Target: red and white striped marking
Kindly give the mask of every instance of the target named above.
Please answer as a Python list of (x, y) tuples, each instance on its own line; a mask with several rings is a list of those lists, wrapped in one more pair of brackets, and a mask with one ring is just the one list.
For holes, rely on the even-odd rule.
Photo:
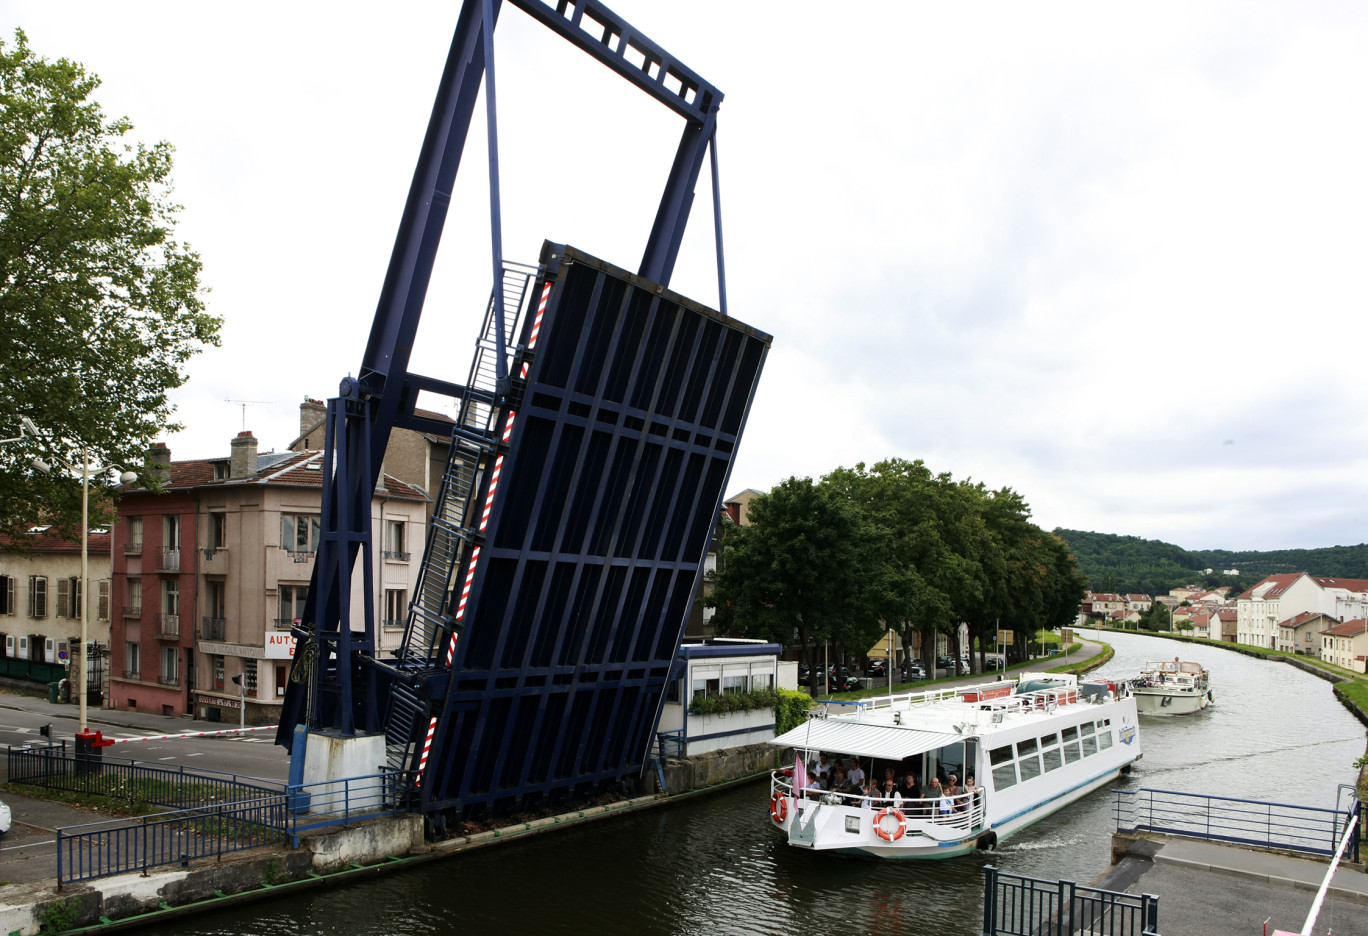
[(277, 726), (258, 726), (258, 727), (226, 729), (222, 730), (143, 736), (104, 739), (113, 744), (120, 743), (202, 737), (209, 737), (233, 734), (239, 734), (270, 730), (277, 730)]
[[(530, 336), (528, 346), (529, 351), (535, 347), (547, 305), (551, 288), (551, 283), (545, 283), (542, 291)], [(529, 362), (524, 362), (519, 376), (526, 377), (529, 369)]]
[(433, 716), (430, 720), (420, 758), (418, 769), (418, 775), (415, 781), (415, 786), (420, 786), (429, 757), (436, 726), (437, 722), (437, 717)]

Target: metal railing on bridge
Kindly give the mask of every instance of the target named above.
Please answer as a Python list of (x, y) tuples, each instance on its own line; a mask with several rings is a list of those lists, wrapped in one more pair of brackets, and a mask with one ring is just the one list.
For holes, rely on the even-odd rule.
[(1092, 936), (1158, 936), (1158, 897), (1146, 894), (1134, 895), (1081, 886), (1069, 881), (1051, 881), (1005, 873), (988, 864), (984, 869), (985, 881), (983, 936), (1069, 936), (1080, 933)]
[[(1117, 832), (1151, 832), (1321, 856), (1333, 855), (1348, 823), (1361, 824), (1361, 805), (1355, 798), (1347, 809), (1339, 810), (1162, 790), (1140, 789), (1136, 790), (1115, 790), (1114, 812)], [(1360, 835), (1356, 833), (1349, 842), (1349, 859), (1357, 862)]]

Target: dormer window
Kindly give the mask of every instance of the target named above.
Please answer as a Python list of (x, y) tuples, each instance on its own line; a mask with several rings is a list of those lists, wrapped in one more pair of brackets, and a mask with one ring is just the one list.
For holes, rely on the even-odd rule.
[(229, 464), (226, 462), (213, 462), (213, 478), (217, 481), (229, 479)]

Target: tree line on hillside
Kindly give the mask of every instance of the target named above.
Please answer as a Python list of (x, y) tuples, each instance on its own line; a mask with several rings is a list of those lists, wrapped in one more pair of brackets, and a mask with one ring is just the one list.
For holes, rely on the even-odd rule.
[(834, 660), (863, 655), (891, 628), (899, 632), (908, 656), (918, 634), (924, 657), (933, 656), (938, 635), (946, 635), (954, 658), (969, 654), (970, 647), (960, 645), (959, 623), (965, 623), (980, 652), (973, 669), (981, 671), (999, 626), (1017, 634), (1008, 660), (1023, 656), (1033, 631), (1072, 623), (1086, 584), (1064, 542), (1030, 522), (1030, 508), (1020, 494), (932, 473), (922, 462), (892, 459), (867, 467), (839, 468), (817, 481), (793, 477), (748, 504), (748, 526), (724, 520), (719, 530), (717, 569), (710, 574), (706, 605), (715, 608), (718, 632), (800, 647), (815, 684), (823, 650), (830, 643)]
[[(1186, 550), (1172, 544), (1130, 536), (1062, 529), (1055, 529), (1054, 533), (1068, 544), (1090, 589), (1097, 592), (1167, 594), (1174, 587), (1197, 584), (1210, 588), (1230, 586), (1233, 594), (1242, 592), (1268, 575), (1301, 572), (1343, 578), (1368, 579), (1368, 544), (1310, 549), (1295, 549), (1268, 551)], [(1238, 575), (1224, 575), (1225, 570), (1238, 570)]]

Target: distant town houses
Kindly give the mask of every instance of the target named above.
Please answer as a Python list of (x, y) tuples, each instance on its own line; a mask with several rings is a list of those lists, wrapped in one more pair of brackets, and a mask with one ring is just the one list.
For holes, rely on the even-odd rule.
[(1137, 626), (1143, 613), (1139, 605), (1163, 604), (1169, 610), (1173, 627), (1199, 639), (1221, 640), (1314, 657), (1358, 673), (1368, 673), (1368, 580), (1318, 576), (1302, 572), (1268, 576), (1233, 599), (1226, 587), (1210, 590), (1195, 586), (1180, 587), (1152, 599), (1144, 595), (1087, 592), (1079, 610), (1079, 623), (1104, 620), (1109, 626)]

